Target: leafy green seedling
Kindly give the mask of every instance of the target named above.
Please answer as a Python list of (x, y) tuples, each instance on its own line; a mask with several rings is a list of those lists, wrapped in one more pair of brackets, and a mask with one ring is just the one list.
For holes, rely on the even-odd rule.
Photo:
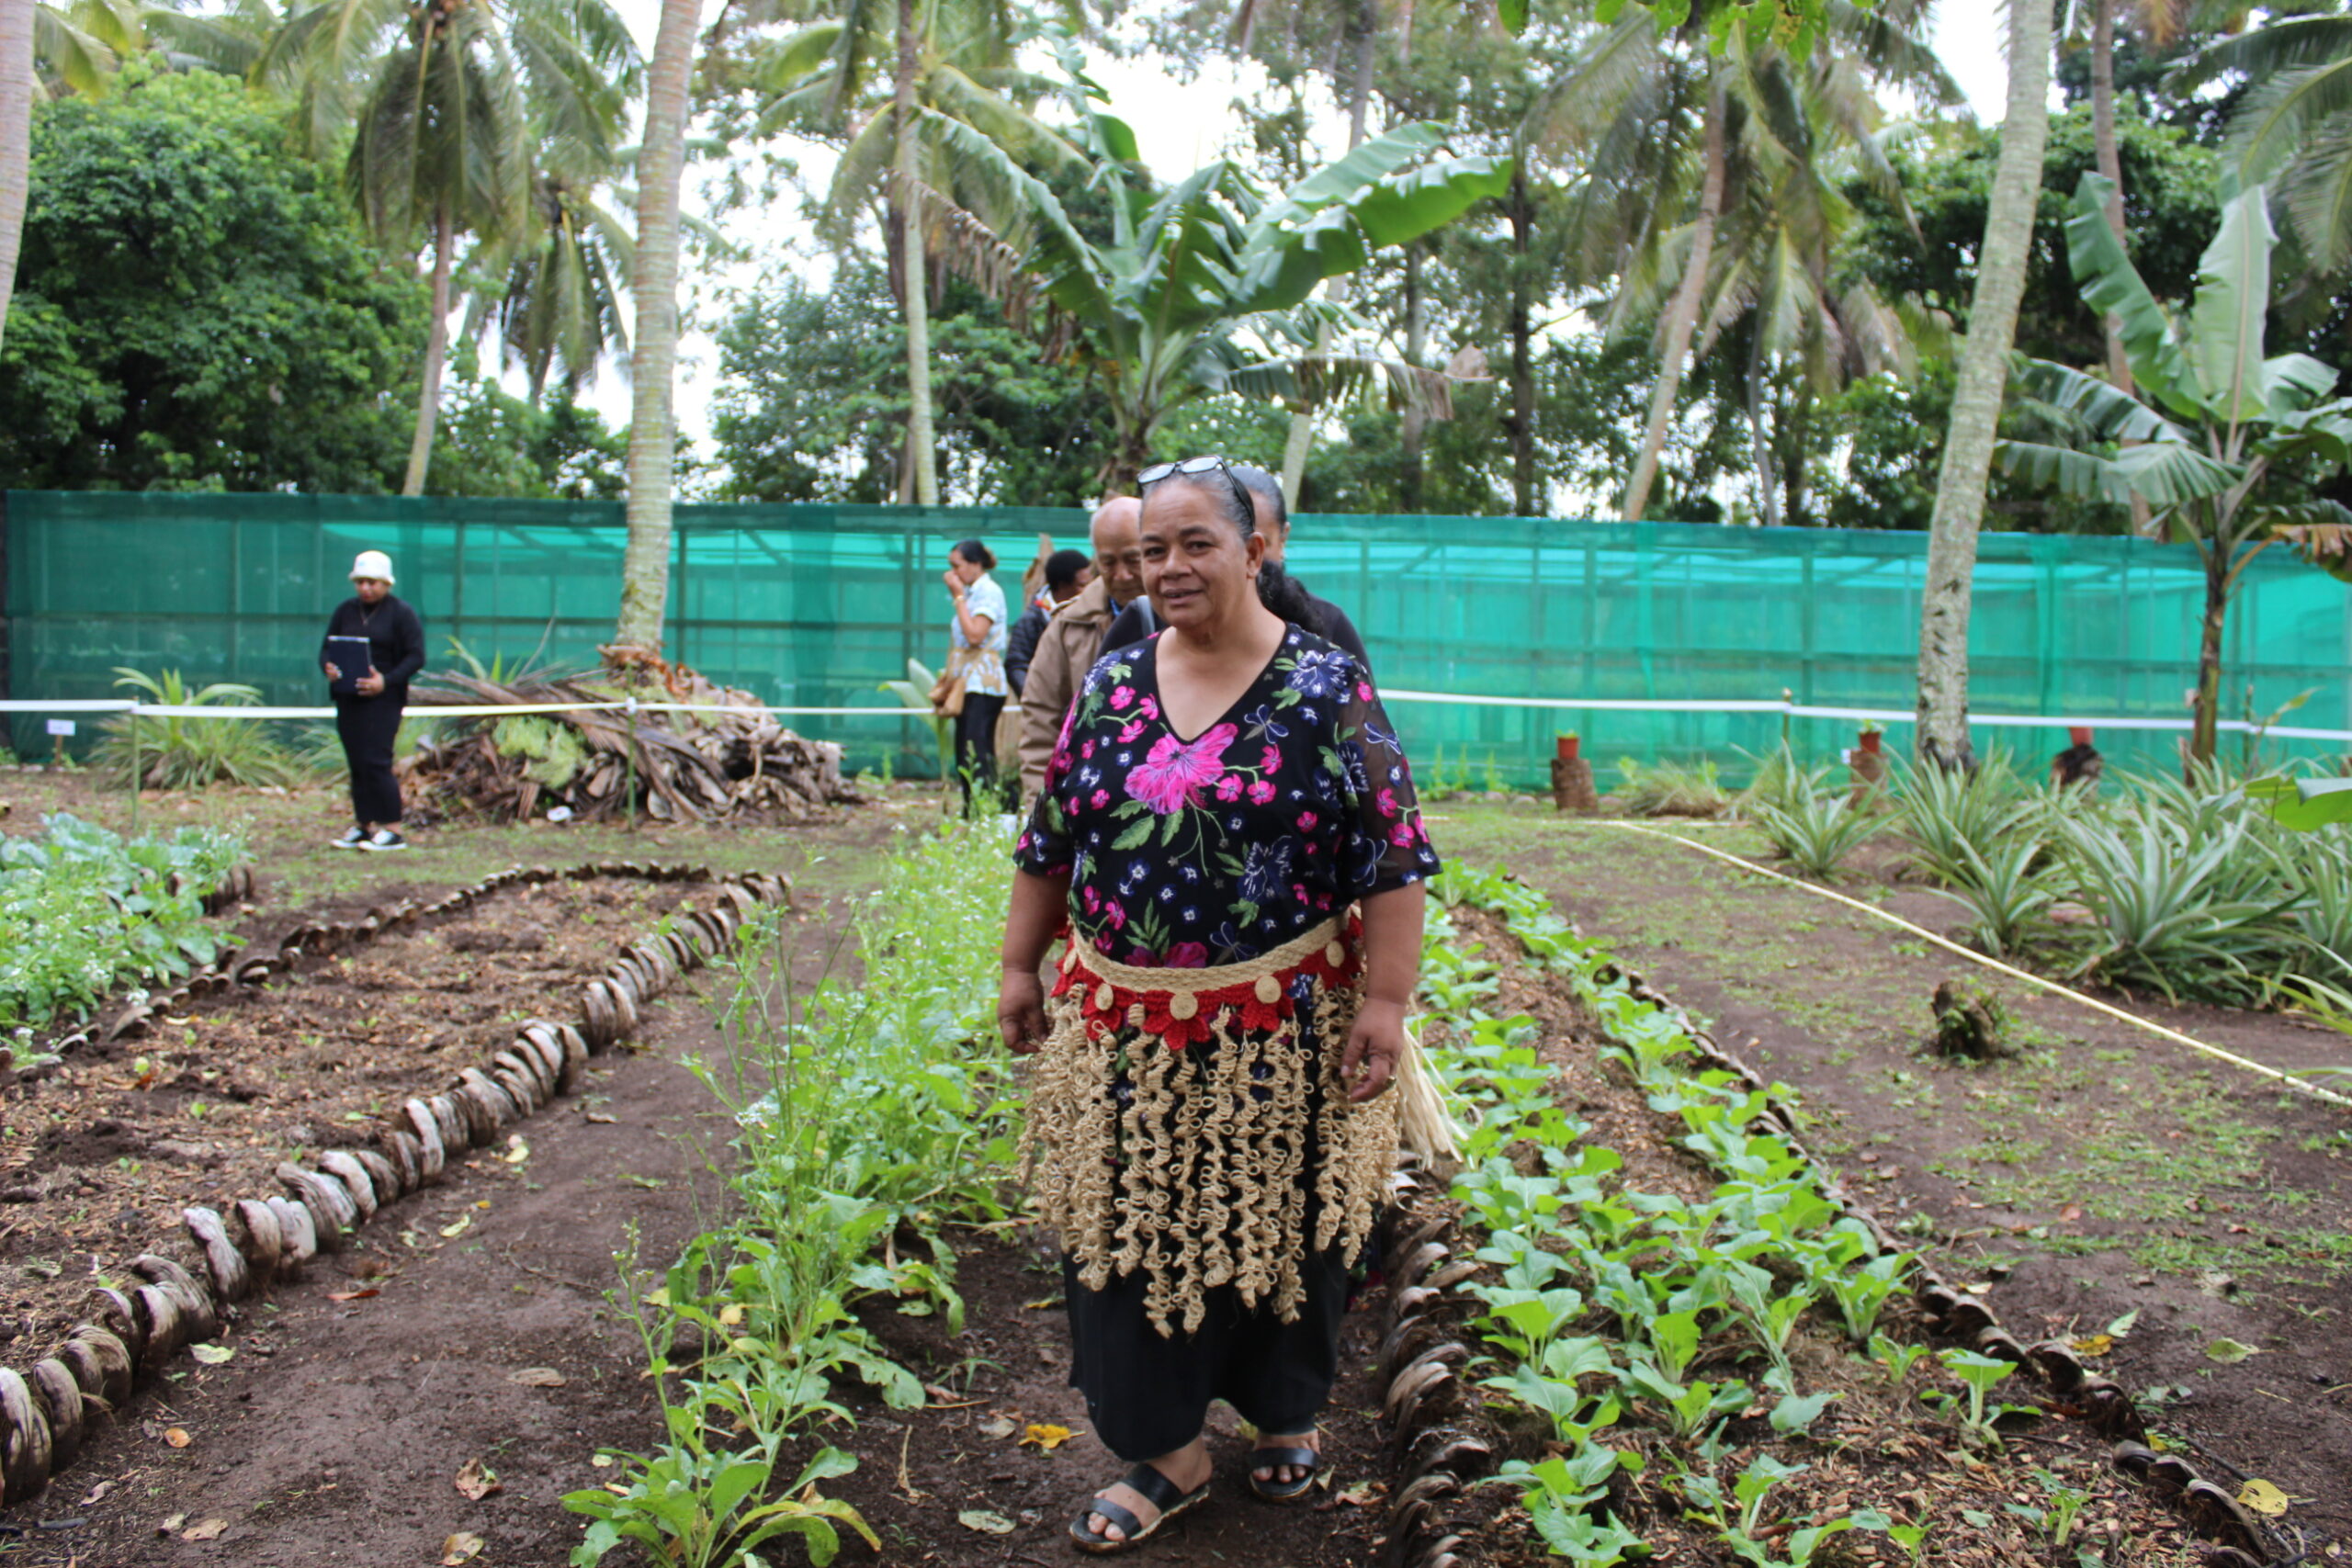
[(2012, 1362), (1955, 1348), (1937, 1352), (1939, 1359), (1967, 1387), (1969, 1406), (1966, 1423), (1971, 1429), (1989, 1437), (1984, 1404), (1987, 1393), (2014, 1371)]
[(1912, 1367), (1930, 1353), (1927, 1347), (1901, 1343), (1883, 1334), (1872, 1334), (1869, 1346), (1871, 1357), (1885, 1370), (1891, 1382), (1899, 1385), (1905, 1381)]

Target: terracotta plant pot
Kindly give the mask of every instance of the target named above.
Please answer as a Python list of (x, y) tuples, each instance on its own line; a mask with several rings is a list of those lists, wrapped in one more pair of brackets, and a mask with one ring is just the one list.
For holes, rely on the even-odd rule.
[(1884, 732), (1877, 730), (1860, 731), (1860, 749), (1866, 752), (1876, 754), (1881, 752)]
[(2088, 727), (2076, 726), (2068, 728), (2070, 743), (2075, 746), (2087, 746), (2092, 744), (2093, 730)]
[(1580, 736), (1574, 734), (1562, 734), (1555, 737), (1555, 754), (1558, 760), (1565, 761), (1574, 761), (1580, 756)]

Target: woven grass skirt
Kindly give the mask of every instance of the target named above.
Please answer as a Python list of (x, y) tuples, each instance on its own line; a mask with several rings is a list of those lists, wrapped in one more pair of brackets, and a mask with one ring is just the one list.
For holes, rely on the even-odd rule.
[(1369, 1235), (1396, 1152), (1396, 1095), (1351, 1104), (1337, 1075), (1361, 998), (1363, 968), (1360, 924), (1334, 919), (1253, 962), (1200, 969), (1142, 968), (1113, 963), (1078, 942), (1064, 954), (1049, 1004), (1050, 1032), (1032, 1071), (1023, 1168), (1083, 1286), (1100, 1292), (1115, 1276), (1143, 1276), (1148, 1320), (1163, 1337), (1200, 1329), (1208, 1291), (1231, 1284), (1246, 1307), (1270, 1305), (1282, 1322), (1295, 1322), (1304, 1297), (1302, 1269), (1310, 1256), (1332, 1252), (1352, 1264)]

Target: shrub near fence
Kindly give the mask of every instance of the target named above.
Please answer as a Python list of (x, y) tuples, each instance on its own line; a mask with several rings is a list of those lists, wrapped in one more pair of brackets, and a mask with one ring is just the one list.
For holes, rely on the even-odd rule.
[[(1355, 618), (1385, 686), (1461, 695), (1770, 702), (1908, 711), (1926, 543), (1920, 535), (1487, 518), (1301, 515), (1290, 547), (1293, 570)], [(610, 633), (625, 534), (619, 504), (331, 496), (9, 492), (6, 518), (6, 695), (23, 699), (105, 695), (117, 665), (252, 683), (275, 703), (322, 701), (312, 662), (323, 621), (358, 548), (389, 549), (441, 660), (452, 635), (478, 654), (589, 661)], [(886, 707), (878, 682), (903, 676), (909, 656), (936, 665), (947, 631), (937, 578), (949, 542), (975, 535), (990, 542), (1011, 583), (1041, 534), (1082, 545), (1086, 516), (1069, 509), (688, 505), (677, 509), (668, 648), (673, 656), (778, 705), (876, 706), (877, 718), (808, 718), (806, 732), (848, 744), (854, 767), (889, 757), (902, 773), (933, 770), (932, 738)], [(1980, 714), (2185, 717), (2202, 580), (2188, 549), (2132, 539), (1987, 535), (1982, 542), (1973, 635), (1973, 704)], [(2293, 725), (2352, 729), (2352, 589), (2275, 550), (2248, 568), (2224, 651), (2228, 717), (2262, 716), (2309, 691)], [(1524, 786), (1540, 781), (1557, 730), (1579, 729), (1589, 756), (1648, 761), (1772, 750), (1783, 720), (1772, 714), (1598, 712), (1398, 703), (1394, 713), (1416, 758), (1445, 753)], [(2117, 763), (2168, 769), (2171, 734), (2108, 730), (2098, 742)], [(1792, 739), (1815, 758), (1852, 742), (1849, 720), (1796, 719)], [(1984, 727), (1979, 747), (2006, 742), (2034, 762), (2064, 743), (2056, 734)], [(17, 717), (17, 750), (44, 750), (38, 718)]]

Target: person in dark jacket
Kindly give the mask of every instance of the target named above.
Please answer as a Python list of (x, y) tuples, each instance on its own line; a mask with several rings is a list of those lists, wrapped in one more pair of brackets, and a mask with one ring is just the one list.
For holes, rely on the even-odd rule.
[[(391, 764), (410, 682), (424, 666), (424, 633), (420, 616), (410, 604), (392, 595), (393, 571), (387, 554), (371, 550), (357, 554), (350, 574), (356, 595), (334, 609), (322, 647), (321, 666), (329, 682), (337, 712), (337, 729), (347, 761), (355, 824), (334, 841), (336, 847), (385, 852), (408, 847), (401, 830), (403, 807)], [(336, 638), (363, 638), (368, 645), (366, 669), (345, 669), (355, 650)]]
[(1076, 597), (1091, 579), (1091, 563), (1086, 553), (1066, 548), (1053, 554), (1046, 563), (1044, 592), (1011, 627), (1005, 661), (1007, 675), (1016, 701), (1022, 696), (1037, 643), (1054, 610)]
[[(1261, 602), (1284, 620), (1303, 626), (1350, 653), (1369, 671), (1372, 665), (1359, 632), (1340, 607), (1309, 592), (1302, 582), (1287, 574), (1283, 564), (1289, 531), (1288, 513), (1279, 481), (1264, 469), (1236, 464), (1227, 470), (1250, 495), (1258, 530), (1268, 542), (1257, 583)], [(1105, 652), (1139, 642), (1160, 628), (1149, 600), (1138, 597), (1107, 628), (1101, 647)]]

